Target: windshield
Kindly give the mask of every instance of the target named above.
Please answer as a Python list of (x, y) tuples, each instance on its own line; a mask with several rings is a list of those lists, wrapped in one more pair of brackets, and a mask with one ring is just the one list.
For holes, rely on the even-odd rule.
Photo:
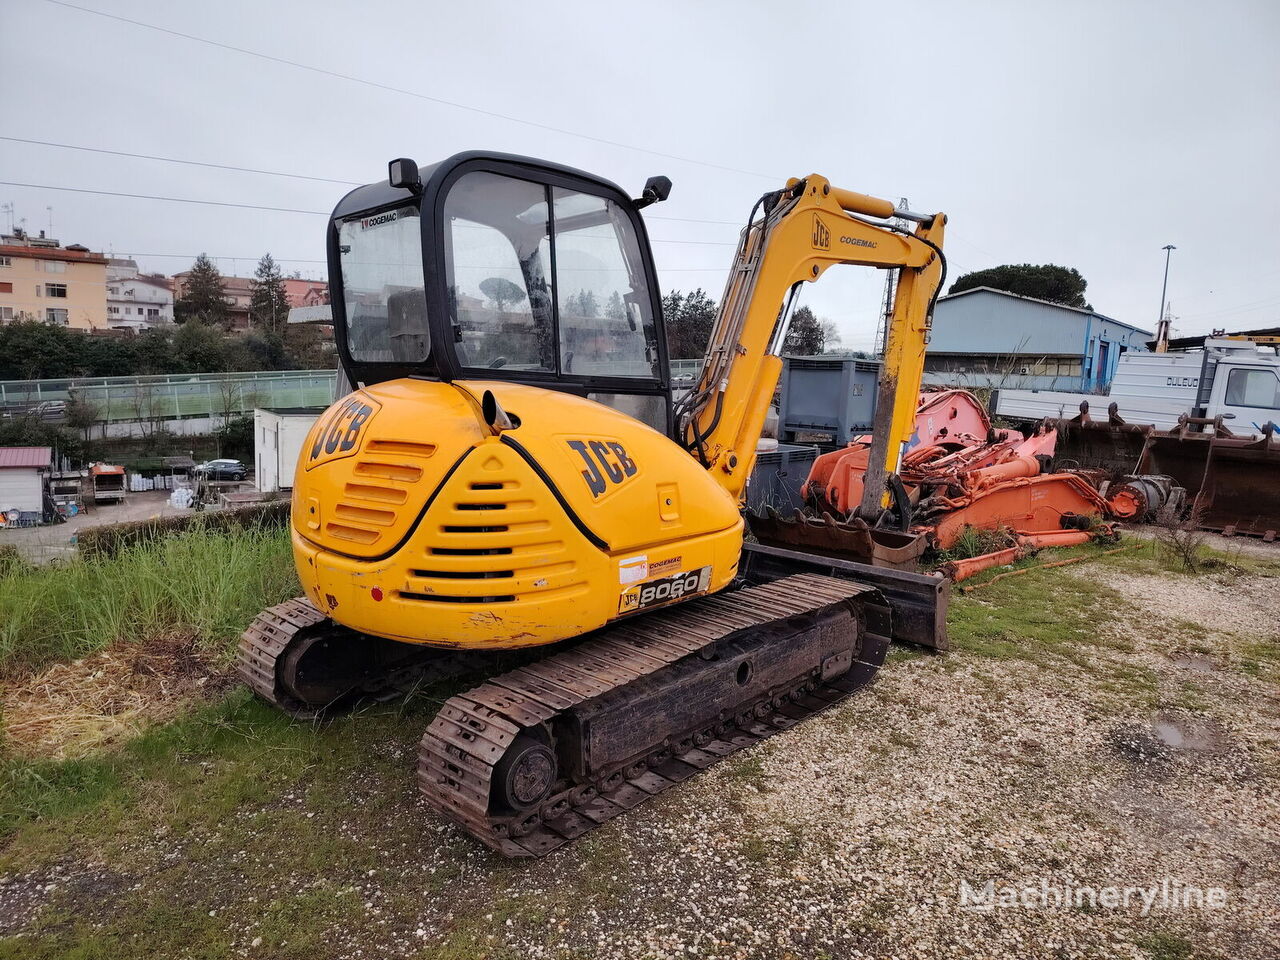
[(446, 228), (445, 265), (459, 358), (464, 366), (552, 372), (580, 376), (653, 378), (657, 376), (656, 328), (638, 240), (627, 214), (610, 199), (485, 172), (462, 175), (450, 190), (444, 208)]
[(347, 345), (353, 359), (366, 362), (419, 362), (428, 359), (430, 348), (424, 288), (419, 211), (414, 207), (404, 207), (373, 214), (363, 214), (343, 220), (337, 227), (347, 329)]

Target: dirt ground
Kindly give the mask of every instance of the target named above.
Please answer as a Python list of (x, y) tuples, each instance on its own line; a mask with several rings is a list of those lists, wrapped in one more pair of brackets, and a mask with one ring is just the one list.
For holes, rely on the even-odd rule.
[(236, 692), (172, 735), (160, 732), (98, 779), (91, 765), (71, 779), (86, 797), (59, 806), (33, 787), (32, 803), (48, 813), (20, 823), (0, 845), (0, 957), (217, 957), (610, 958), (992, 958), (1275, 959), (1280, 933), (1280, 548), (1251, 565), (1220, 563), (1201, 577), (1161, 570), (1130, 554), (1010, 579), (951, 601), (952, 652), (942, 657), (897, 650), (873, 685), (837, 708), (748, 750), (539, 862), (508, 862), (475, 843), (421, 804), (411, 775), (416, 739), (446, 689), (321, 725), (289, 724)]

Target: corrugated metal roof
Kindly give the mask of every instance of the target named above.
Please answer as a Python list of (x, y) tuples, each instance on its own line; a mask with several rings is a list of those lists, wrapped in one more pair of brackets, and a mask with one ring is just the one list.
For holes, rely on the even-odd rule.
[(52, 458), (52, 451), (50, 447), (0, 447), (0, 468), (19, 468), (23, 467), (32, 468), (47, 468), (51, 466)]
[(982, 286), (939, 297), (939, 302), (957, 299), (964, 296), (983, 292), (1009, 298), (1026, 301), (1060, 309), (1072, 311), (1111, 322), (1151, 336), (1153, 332), (1102, 314), (1094, 310), (1074, 307), (1063, 304), (1032, 297), (1015, 294), (1007, 291), (985, 286)]

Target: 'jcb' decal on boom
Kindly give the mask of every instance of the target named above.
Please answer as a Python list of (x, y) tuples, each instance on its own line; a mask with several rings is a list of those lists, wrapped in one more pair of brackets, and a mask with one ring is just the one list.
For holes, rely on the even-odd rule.
[(597, 441), (568, 440), (568, 446), (580, 455), (586, 467), (581, 473), (594, 498), (604, 493), (610, 483), (617, 485), (637, 473), (637, 466), (620, 443), (613, 441)]
[(816, 212), (813, 218), (813, 223), (812, 244), (815, 249), (826, 250), (830, 248), (830, 232), (828, 228), (822, 221)]
[(328, 414), (317, 431), (308, 455), (308, 466), (313, 466), (320, 462), (348, 455), (356, 450), (362, 430), (376, 409), (376, 405), (357, 394), (345, 399)]

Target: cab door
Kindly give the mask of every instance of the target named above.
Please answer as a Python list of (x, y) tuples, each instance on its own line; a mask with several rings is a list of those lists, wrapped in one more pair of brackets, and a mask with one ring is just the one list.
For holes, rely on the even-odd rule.
[[(1232, 366), (1228, 371), (1219, 370), (1216, 380), (1223, 381), (1222, 394), (1217, 409), (1218, 413), (1235, 415), (1225, 425), (1235, 433), (1261, 435), (1264, 425), (1269, 422), (1280, 423), (1280, 377), (1274, 367)], [(1221, 376), (1224, 371), (1227, 375), (1224, 380)]]

